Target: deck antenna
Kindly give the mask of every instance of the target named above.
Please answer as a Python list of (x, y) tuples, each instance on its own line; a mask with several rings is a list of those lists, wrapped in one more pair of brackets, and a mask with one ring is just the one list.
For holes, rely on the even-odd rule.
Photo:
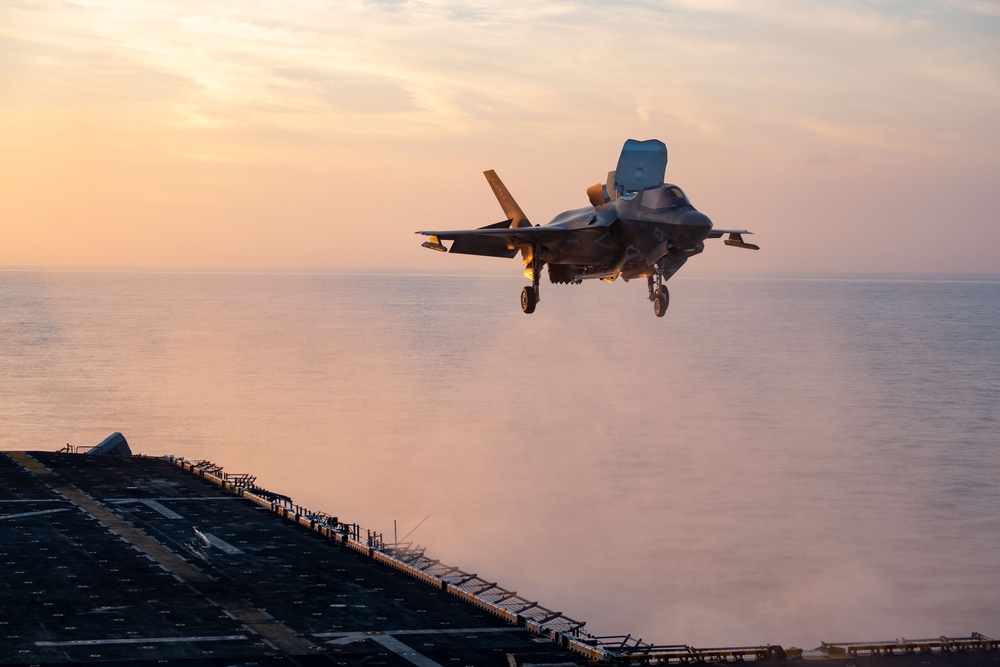
[(397, 522), (394, 518), (394, 536), (393, 551), (393, 555), (395, 556), (398, 543), (397, 526)]

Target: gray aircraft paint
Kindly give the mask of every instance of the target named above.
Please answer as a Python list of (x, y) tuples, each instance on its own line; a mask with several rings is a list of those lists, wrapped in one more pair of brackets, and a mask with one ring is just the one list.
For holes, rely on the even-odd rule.
[[(493, 170), (484, 173), (508, 219), (475, 230), (417, 231), (431, 239), (422, 245), (435, 250), (463, 254), (512, 258), (520, 251), (526, 275), (533, 283), (522, 291), (522, 310), (532, 313), (538, 300), (541, 269), (547, 264), (551, 283), (578, 284), (587, 279), (617, 280), (647, 279), (648, 296), (658, 317), (664, 314), (669, 303), (666, 283), (690, 258), (704, 251), (704, 239), (727, 236), (726, 245), (756, 250), (758, 246), (744, 242), (742, 236), (750, 231), (714, 229), (709, 217), (696, 210), (679, 186), (663, 182), (668, 153), (665, 144), (658, 140), (641, 141), (630, 139), (625, 142), (615, 171), (609, 173), (606, 184), (596, 184), (587, 190), (592, 206), (562, 212), (545, 226), (533, 226)], [(450, 251), (442, 244), (442, 240), (453, 241)]]

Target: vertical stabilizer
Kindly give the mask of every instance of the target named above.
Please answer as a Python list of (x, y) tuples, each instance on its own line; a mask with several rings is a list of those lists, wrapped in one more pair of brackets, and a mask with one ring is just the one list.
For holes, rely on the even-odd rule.
[(527, 218), (498, 176), (494, 170), (487, 170), (484, 174), (490, 185), (507, 218), (511, 220), (511, 228), (531, 226)]

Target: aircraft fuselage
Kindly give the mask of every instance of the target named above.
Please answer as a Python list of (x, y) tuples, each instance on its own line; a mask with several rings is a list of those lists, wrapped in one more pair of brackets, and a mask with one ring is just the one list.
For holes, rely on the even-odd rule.
[(711, 220), (694, 208), (677, 186), (666, 184), (659, 188), (619, 197), (600, 206), (571, 210), (558, 215), (543, 228), (567, 230), (574, 233), (554, 236), (540, 246), (540, 259), (547, 264), (552, 282), (575, 282), (588, 278), (612, 278), (620, 276), (627, 280), (648, 275), (655, 270), (657, 261), (665, 259), (668, 264), (682, 262), (703, 249), (703, 242), (712, 228)]
[[(597, 183), (586, 190), (591, 206), (563, 212), (544, 226), (533, 226), (493, 170), (484, 173), (507, 217), (504, 221), (476, 229), (416, 232), (431, 238), (422, 245), (432, 250), (471, 255), (513, 258), (520, 252), (526, 276), (533, 283), (522, 290), (521, 305), (525, 313), (532, 313), (538, 300), (540, 274), (546, 267), (552, 283), (579, 283), (586, 279), (616, 280), (647, 279), (647, 295), (658, 317), (662, 317), (669, 303), (665, 282), (679, 270), (689, 258), (703, 251), (705, 239), (728, 235), (725, 245), (753, 249), (759, 247), (742, 239), (747, 230), (714, 230), (711, 219), (695, 209), (681, 189), (662, 180), (667, 160), (666, 145), (657, 140), (637, 141), (631, 139), (625, 142), (615, 171), (609, 173), (607, 184)], [(442, 244), (442, 240), (453, 241), (450, 249)]]

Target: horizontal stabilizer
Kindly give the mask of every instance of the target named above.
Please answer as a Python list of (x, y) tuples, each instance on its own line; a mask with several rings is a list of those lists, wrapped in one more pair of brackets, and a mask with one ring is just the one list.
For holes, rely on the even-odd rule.
[(503, 240), (489, 237), (462, 237), (453, 242), (450, 253), (511, 258), (515, 256), (518, 248), (510, 249)]
[[(507, 242), (501, 238), (490, 236), (467, 236), (456, 238), (451, 248), (451, 253), (512, 258), (517, 252), (517, 248), (508, 246)], [(485, 230), (498, 229), (507, 229), (511, 227), (512, 220), (509, 219), (480, 228)]]
[(754, 250), (758, 250), (760, 249), (758, 245), (744, 242), (741, 233), (730, 233), (728, 238), (724, 241), (726, 245)]
[(727, 245), (755, 250), (759, 250), (759, 245), (748, 243), (743, 240), (742, 235), (747, 234), (752, 234), (752, 232), (745, 230), (736, 230), (712, 229), (706, 238), (719, 238), (728, 235), (728, 239), (723, 242)]

